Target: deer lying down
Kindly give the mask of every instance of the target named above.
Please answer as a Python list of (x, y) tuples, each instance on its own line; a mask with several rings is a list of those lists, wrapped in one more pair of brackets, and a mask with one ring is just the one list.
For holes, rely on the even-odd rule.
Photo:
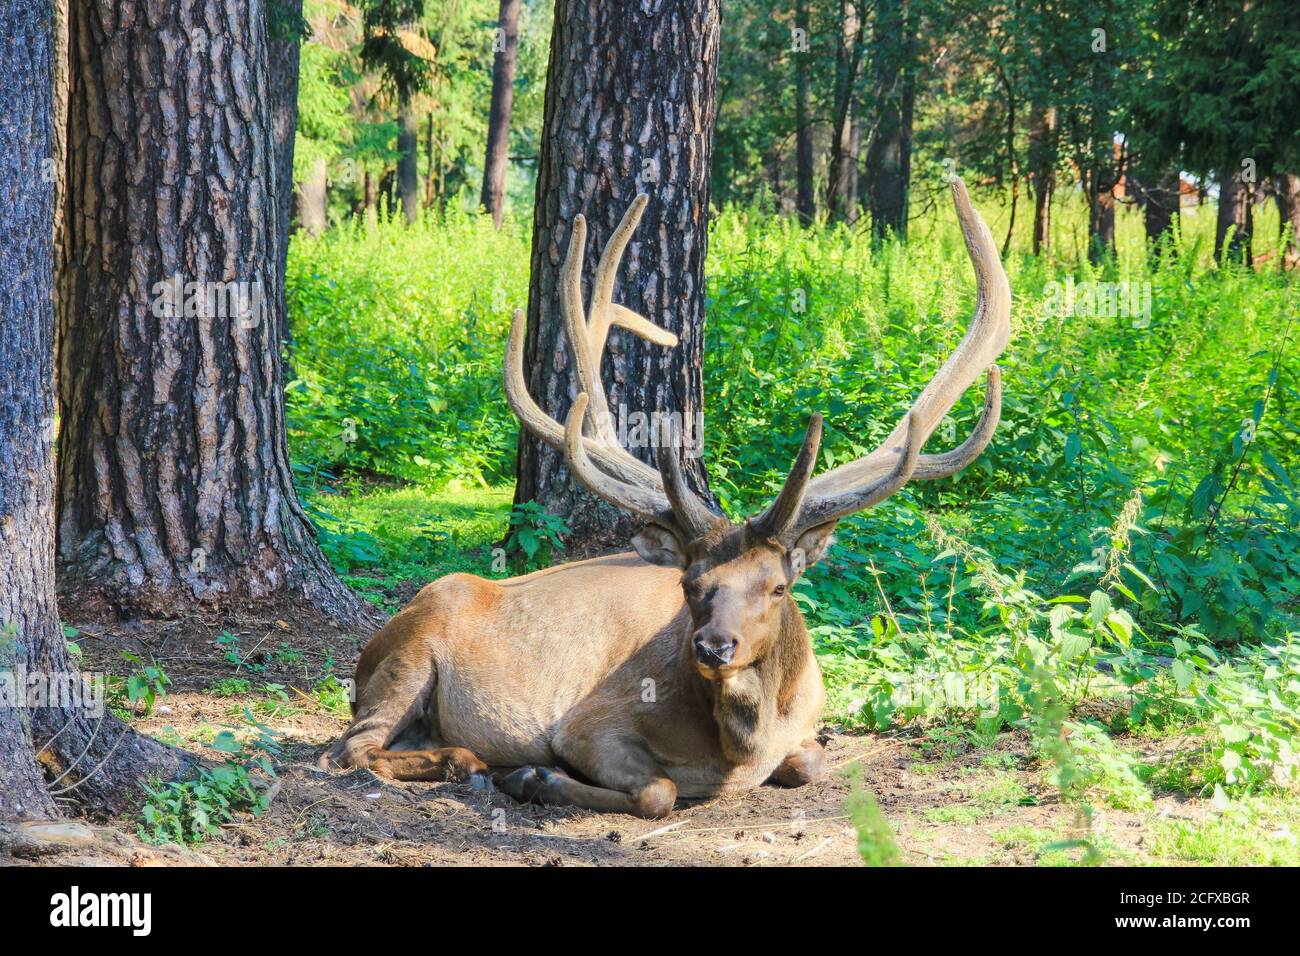
[[(994, 360), (1009, 339), (1010, 290), (992, 239), (960, 180), (952, 181), (953, 198), (977, 278), (978, 302), (969, 332), (878, 450), (813, 478), (823, 423), (815, 414), (782, 491), (767, 510), (737, 525), (710, 509), (684, 482), (677, 454), (661, 445), (658, 473), (621, 448), (612, 432), (598, 365), (611, 324), (621, 326), (658, 344), (675, 345), (677, 337), (611, 301), (617, 264), (647, 201), (643, 195), (629, 209), (598, 262), (589, 319), (584, 318), (580, 286), (586, 224), (577, 218), (561, 278), (561, 305), (581, 391), (563, 425), (544, 414), (527, 393), (522, 366), (523, 319), (515, 313), (505, 363), (506, 396), (526, 429), (564, 453), (571, 474), (594, 494), (648, 521), (626, 553), (572, 563), (501, 582), (455, 573), (428, 585), (367, 644), (357, 666), (354, 723), (321, 760), (325, 768), (366, 768), (396, 780), (471, 780), (486, 787), (490, 778), (515, 799), (658, 817), (669, 814), (678, 798), (704, 798), (772, 783), (798, 787), (820, 776), (826, 758), (815, 734), (824, 694), (819, 669), (791, 588), (803, 570), (822, 558), (838, 520), (880, 502), (910, 480), (947, 477), (972, 463), (991, 439), (1000, 413), (1000, 379)], [(920, 453), (938, 423), (984, 369), (989, 369), (986, 402), (974, 431), (960, 447), (942, 454)]]

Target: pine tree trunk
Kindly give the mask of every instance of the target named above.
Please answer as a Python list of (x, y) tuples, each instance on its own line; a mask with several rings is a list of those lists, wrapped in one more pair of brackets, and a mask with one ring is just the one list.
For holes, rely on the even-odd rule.
[(304, 602), (350, 626), (365, 625), (358, 601), (334, 575), (296, 498), (286, 445), (279, 329), (280, 278), (276, 268), (278, 217), (262, 3), (253, 0), (234, 17), (218, 0), (144, 11), (142, 0), (113, 0), (97, 7), (75, 4), (71, 16), (72, 77), (69, 115), (68, 267), (60, 278), (58, 554), (66, 593), (101, 597), (120, 612), (170, 613), (196, 602), (218, 603), (275, 597)]
[(1248, 265), (1251, 260), (1251, 216), (1250, 191), (1238, 172), (1220, 177), (1220, 190), (1217, 215), (1215, 246), (1215, 261), (1222, 261), (1224, 257), (1246, 261)]
[[(704, 276), (719, 29), (719, 0), (668, 0), (642, 5), (600, 3), (595, 0), (560, 0), (554, 20), (536, 195), (525, 363), (531, 393), (544, 410), (562, 422), (574, 397), (571, 358), (561, 326), (556, 283), (575, 215), (583, 213), (589, 222), (584, 289), (589, 289), (602, 247), (637, 194), (647, 192), (651, 201), (625, 254), (617, 280), (615, 300), (679, 335), (680, 345), (669, 350), (614, 329), (603, 365), (611, 413), (668, 411), (682, 414), (684, 423), (695, 423), (702, 408), (702, 363), (705, 289)], [(565, 516), (573, 528), (570, 550), (616, 540), (631, 524), (571, 483), (558, 453), (522, 433), (518, 453), (516, 501), (536, 500), (553, 513)], [(688, 479), (698, 492), (708, 491), (701, 458), (684, 459)], [(653, 461), (654, 448), (630, 448), (645, 461)]]
[(280, 335), (282, 343), (289, 345), (292, 340), (284, 294), (284, 281), (291, 230), (294, 192), (293, 167), (296, 132), (302, 10), (302, 0), (268, 0), (269, 81), (275, 176), (274, 195), (277, 206), (276, 267), (281, 299), (275, 312), (281, 324)]
[(34, 687), (71, 690), (85, 687), (71, 664), (59, 622), (55, 596), (53, 309), (54, 178), (45, 174), (54, 143), (54, 24), (50, 5), (18, 0), (0, 0), (0, 93), (7, 108), (0, 112), (0, 183), (22, 183), (24, 188), (0, 190), (0, 417), (0, 677), (19, 698), (0, 705), (0, 818), (49, 818), (59, 816), (58, 801), (77, 799), (94, 810), (117, 811), (129, 804), (145, 775), (169, 776), (181, 767), (181, 754), (133, 731), (111, 716), (70, 697), (38, 699), (28, 695)]
[(841, 37), (837, 50), (835, 117), (829, 166), (829, 177), (826, 200), (828, 220), (852, 223), (856, 218), (858, 198), (858, 158), (861, 132), (856, 91), (861, 55), (861, 27), (855, 3), (850, 0), (840, 0)]
[(495, 226), (499, 229), (503, 219), (506, 178), (509, 162), (509, 142), (518, 41), (518, 19), (521, 0), (500, 0), (497, 40), (495, 46), (492, 93), (481, 200), (482, 207), (492, 216)]
[(328, 224), (327, 206), (328, 190), (328, 168), (324, 158), (318, 158), (312, 164), (310, 174), (297, 185), (298, 211), (300, 225), (309, 234), (315, 236), (324, 232)]
[(878, 117), (868, 154), (869, 198), (873, 235), (880, 239), (890, 234), (905, 238), (907, 228), (913, 110), (915, 87), (915, 68), (911, 60), (914, 26), (909, 21), (909, 0), (880, 0), (873, 35), (875, 58), (875, 97)]
[(1051, 226), (1051, 203), (1056, 181), (1057, 139), (1057, 111), (1055, 107), (1036, 106), (1032, 111), (1030, 123), (1030, 149), (1029, 160), (1035, 188), (1035, 204), (1032, 249), (1035, 256), (1047, 253), (1050, 248)]
[[(792, 52), (795, 73), (796, 139), (796, 208), (801, 225), (808, 226), (815, 221), (813, 134), (809, 103), (808, 61), (812, 54), (810, 49), (797, 49)], [(798, 0), (796, 7), (796, 25), (811, 34), (805, 0)]]
[(1149, 185), (1144, 185), (1144, 225), (1146, 238), (1149, 243), (1155, 244), (1164, 236), (1173, 231), (1180, 209), (1180, 177), (1178, 171), (1174, 170), (1163, 173)]
[(1287, 269), (1295, 267), (1300, 261), (1300, 175), (1289, 173), (1276, 177), (1276, 201), (1278, 206), (1280, 219), (1280, 229), (1284, 231), (1289, 230), (1287, 243), (1283, 251), (1282, 268)]
[(405, 219), (408, 224), (414, 224), (418, 218), (420, 205), (419, 197), (418, 148), (418, 117), (409, 99), (402, 103), (400, 107), (398, 144), (398, 186), (401, 204)]

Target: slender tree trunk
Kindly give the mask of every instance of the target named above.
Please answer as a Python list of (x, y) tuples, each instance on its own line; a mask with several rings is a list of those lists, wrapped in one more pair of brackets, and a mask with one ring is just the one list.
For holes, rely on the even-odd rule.
[(1000, 76), (1003, 84), (1006, 102), (1007, 118), (1004, 137), (1010, 180), (1010, 211), (1007, 232), (1000, 252), (1004, 258), (1008, 255), (1014, 231), (1019, 195), (1020, 178), (1018, 158), (1015, 146), (1015, 134), (1017, 118), (1017, 102), (1014, 86), (1006, 75), (1005, 71), (999, 70)]
[[(436, 200), (435, 181), (434, 128), (434, 118), (432, 110), (428, 115), (426, 127), (426, 153), (428, 158), (425, 182), (425, 208), (432, 208)], [(367, 179), (367, 187), (370, 180)]]
[(1030, 163), (1035, 189), (1035, 204), (1032, 249), (1035, 256), (1049, 252), (1051, 232), (1051, 205), (1056, 179), (1057, 143), (1057, 111), (1055, 107), (1037, 106), (1033, 109), (1030, 124)]
[(366, 620), (355, 597), (334, 575), (297, 500), (286, 447), (278, 309), (281, 298), (276, 265), (278, 218), (262, 0), (249, 0), (246, 16), (232, 17), (218, 0), (201, 0), (193, 7), (144, 8), (143, 0), (111, 0), (104, 6), (73, 5), (67, 223), (69, 266), (60, 278), (60, 435), (58, 502), (59, 559), (67, 593), (99, 598), (122, 612), (169, 613), (190, 604), (282, 597), (303, 601), (347, 624), (362, 626)]
[(850, 0), (840, 0), (841, 37), (837, 50), (835, 117), (829, 166), (829, 177), (826, 202), (829, 221), (855, 221), (858, 201), (858, 167), (861, 130), (856, 92), (861, 56), (861, 26), (855, 3)]
[[(571, 358), (560, 322), (557, 281), (574, 219), (581, 212), (589, 221), (584, 288), (589, 288), (601, 249), (637, 193), (648, 193), (651, 201), (627, 250), (617, 280), (616, 301), (678, 334), (681, 344), (669, 350), (614, 329), (604, 367), (611, 411), (621, 420), (630, 412), (679, 412), (692, 430), (702, 407), (702, 363), (705, 290), (704, 275), (719, 32), (719, 0), (681, 0), (652, 7), (560, 0), (554, 20), (535, 206), (525, 363), (531, 393), (545, 411), (562, 421), (574, 396)], [(536, 500), (553, 513), (565, 516), (574, 530), (571, 548), (618, 538), (631, 524), (571, 483), (560, 456), (525, 433), (520, 436), (515, 501)], [(708, 492), (701, 458), (685, 458), (688, 479), (698, 492)], [(632, 443), (631, 451), (648, 462), (654, 459), (654, 449)]]
[(166, 777), (179, 769), (181, 755), (136, 732), (93, 705), (94, 696), (76, 697), (89, 689), (70, 662), (56, 609), (55, 586), (53, 331), (53, 254), (54, 182), (46, 166), (54, 147), (54, 23), (50, 6), (17, 0), (0, 0), (0, 91), (6, 108), (0, 112), (0, 182), (22, 184), (22, 188), (0, 189), (0, 421), (0, 679), (17, 698), (0, 706), (0, 819), (59, 817), (58, 801), (76, 799), (95, 811), (121, 811), (147, 773)]
[(398, 186), (401, 204), (405, 219), (408, 224), (414, 224), (419, 214), (418, 133), (418, 117), (409, 98), (400, 105), (398, 144)]
[(293, 174), (302, 20), (302, 0), (267, 0), (269, 62), (268, 73), (274, 155), (273, 171), (275, 175), (273, 190), (277, 207), (276, 266), (281, 299), (275, 313), (281, 324), (280, 337), (285, 346), (291, 346), (292, 338), (284, 294), (284, 281), (291, 230), (294, 192)]
[(1289, 227), (1289, 235), (1283, 252), (1282, 267), (1288, 269), (1295, 267), (1300, 261), (1300, 175), (1288, 173), (1276, 177), (1276, 197), (1280, 218), (1280, 229), (1286, 231)]
[(327, 206), (328, 190), (328, 170), (325, 158), (318, 158), (312, 164), (310, 174), (297, 185), (299, 218), (302, 228), (312, 235), (319, 235), (324, 232), (328, 224)]
[[(800, 223), (806, 227), (815, 221), (814, 167), (812, 131), (809, 103), (808, 61), (811, 56), (810, 49), (797, 49), (791, 52), (794, 63), (796, 97), (796, 206)], [(805, 0), (796, 0), (796, 25), (811, 35), (810, 25)]]
[(873, 235), (879, 239), (891, 234), (905, 238), (907, 229), (913, 111), (915, 87), (915, 66), (912, 60), (913, 26), (909, 21), (909, 0), (880, 0), (873, 32), (875, 87), (877, 114), (876, 128), (868, 150), (869, 198)]
[(1215, 242), (1215, 259), (1221, 262), (1224, 257), (1244, 260), (1248, 265), (1251, 261), (1251, 214), (1250, 191), (1242, 180), (1239, 172), (1221, 176)]
[(498, 27), (495, 48), (492, 92), (481, 204), (492, 217), (496, 228), (500, 228), (504, 211), (505, 184), (508, 167), (509, 138), (517, 55), (519, 0), (500, 0)]

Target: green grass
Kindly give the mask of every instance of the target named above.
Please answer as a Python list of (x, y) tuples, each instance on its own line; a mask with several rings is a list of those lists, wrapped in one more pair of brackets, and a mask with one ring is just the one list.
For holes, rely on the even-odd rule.
[(1210, 810), (1205, 819), (1193, 821), (1161, 819), (1151, 825), (1154, 832), (1153, 855), (1174, 863), (1225, 866), (1265, 865), (1294, 867), (1300, 864), (1300, 804), (1293, 795), (1264, 797), (1253, 797), (1231, 802)]

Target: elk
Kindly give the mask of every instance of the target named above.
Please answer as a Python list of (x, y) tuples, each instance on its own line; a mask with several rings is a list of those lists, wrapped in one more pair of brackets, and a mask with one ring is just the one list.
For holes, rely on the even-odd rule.
[[(821, 775), (826, 757), (816, 734), (824, 693), (818, 663), (790, 589), (802, 572), (823, 557), (838, 520), (879, 503), (910, 481), (949, 477), (974, 461), (992, 438), (1001, 410), (1000, 374), (993, 362), (1009, 340), (1010, 289), (992, 238), (958, 178), (951, 192), (977, 280), (977, 305), (966, 335), (883, 443), (869, 454), (814, 477), (822, 431), (821, 415), (812, 415), (795, 462), (770, 507), (738, 524), (713, 509), (686, 484), (678, 454), (661, 442), (656, 471), (616, 442), (598, 367), (610, 328), (616, 325), (664, 347), (676, 345), (675, 335), (612, 301), (618, 264), (648, 199), (638, 196), (603, 250), (585, 314), (581, 288), (586, 222), (576, 216), (561, 278), (561, 310), (580, 390), (563, 424), (547, 415), (528, 394), (523, 371), (524, 317), (514, 314), (504, 367), (506, 395), (524, 428), (562, 453), (573, 477), (594, 494), (646, 521), (627, 552), (570, 563), (499, 582), (456, 573), (429, 584), (366, 644), (356, 669), (354, 722), (320, 761), (326, 769), (366, 768), (389, 780), (463, 780), (488, 789), (494, 783), (515, 799), (653, 817), (668, 815), (677, 801), (742, 791), (765, 783), (799, 787)], [(986, 368), (986, 397), (977, 425), (961, 445), (941, 454), (922, 453), (924, 444), (957, 400)]]

